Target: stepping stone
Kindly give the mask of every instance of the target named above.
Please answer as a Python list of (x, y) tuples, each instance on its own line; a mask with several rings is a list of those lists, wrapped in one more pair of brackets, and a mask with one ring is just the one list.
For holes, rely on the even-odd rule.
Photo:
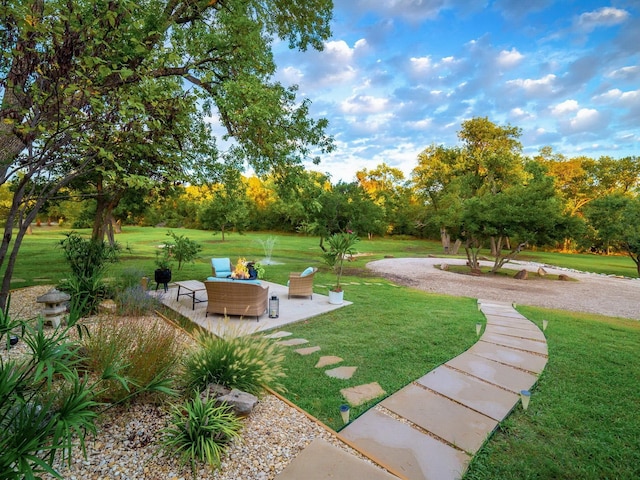
[(528, 390), (537, 382), (537, 376), (532, 374), (498, 362), (466, 352), (447, 362), (446, 365), (469, 374), (518, 394), (522, 390)]
[(471, 454), (477, 452), (499, 423), (493, 419), (442, 396), (418, 386), (411, 384), (383, 400), (380, 405), (398, 415)]
[(353, 375), (357, 369), (357, 367), (351, 366), (347, 367), (346, 365), (342, 367), (338, 367), (334, 369), (325, 371), (325, 374), (333, 378), (344, 379), (350, 379)]
[(372, 383), (360, 385), (359, 386), (342, 389), (339, 391), (351, 406), (358, 406), (368, 401), (383, 395), (386, 393), (377, 382), (372, 382)]
[(535, 331), (539, 331), (539, 328), (529, 320), (523, 320), (504, 317), (493, 315), (486, 315), (486, 321), (487, 325), (491, 325), (516, 328), (526, 330)]
[(295, 352), (301, 355), (306, 356), (304, 355), (309, 355), (316, 352), (320, 350), (322, 348), (319, 346), (315, 346), (313, 347), (309, 347), (298, 349), (295, 350)]
[(328, 478), (343, 479), (347, 478), (356, 479), (379, 480), (393, 480), (397, 477), (350, 453), (320, 438), (316, 438), (294, 458), (280, 474), (276, 476), (274, 480), (324, 480)]
[(280, 345), (287, 346), (292, 346), (304, 344), (308, 343), (308, 340), (304, 339), (296, 338), (293, 339), (276, 342)]
[(446, 480), (457, 480), (461, 478), (467, 468), (471, 458), (468, 454), (419, 431), (411, 426), (382, 413), (375, 409), (370, 409), (340, 431), (340, 435), (371, 457), (390, 467), (391, 471), (401, 472), (402, 478), (413, 479)]
[(321, 368), (325, 366), (336, 364), (342, 362), (343, 360), (342, 358), (335, 356), (321, 356), (317, 364), (316, 363), (315, 368)]
[(265, 335), (266, 338), (270, 338), (274, 339), (286, 337), (292, 335), (292, 333), (290, 332), (282, 331), (278, 331), (268, 335)]
[(496, 420), (501, 421), (507, 416), (519, 400), (519, 395), (482, 381), (477, 378), (452, 369), (445, 366), (440, 366), (426, 375), (418, 379), (417, 383)]
[(499, 346), (490, 343), (486, 343), (481, 340), (472, 346), (467, 352), (505, 364), (537, 374), (541, 373), (546, 365), (547, 361), (547, 357), (504, 346)]

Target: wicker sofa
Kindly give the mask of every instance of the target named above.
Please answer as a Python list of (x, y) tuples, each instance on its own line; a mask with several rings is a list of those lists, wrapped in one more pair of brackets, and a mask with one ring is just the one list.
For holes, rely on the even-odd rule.
[(210, 313), (215, 314), (247, 316), (255, 316), (257, 320), (267, 310), (268, 300), (268, 294), (269, 286), (261, 285), (259, 281), (213, 278), (210, 277), (204, 282), (207, 294), (207, 302), (206, 317)]

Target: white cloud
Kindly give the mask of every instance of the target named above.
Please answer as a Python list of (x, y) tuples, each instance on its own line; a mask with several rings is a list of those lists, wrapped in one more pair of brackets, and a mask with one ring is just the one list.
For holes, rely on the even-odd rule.
[(352, 115), (357, 115), (379, 113), (385, 111), (390, 101), (386, 98), (375, 97), (366, 95), (358, 95), (356, 96), (351, 96), (340, 103), (340, 108), (344, 113)]
[(535, 118), (535, 115), (519, 107), (517, 107), (510, 110), (509, 115), (512, 119), (517, 120), (529, 120)]
[(505, 68), (510, 68), (515, 66), (521, 62), (524, 57), (516, 48), (513, 48), (509, 51), (503, 50), (499, 53), (497, 61), (498, 65)]
[(519, 88), (525, 91), (526, 94), (533, 95), (539, 95), (553, 92), (555, 88), (554, 87), (557, 77), (553, 74), (549, 74), (539, 79), (518, 79), (507, 81), (507, 85)]
[(617, 69), (607, 74), (607, 77), (616, 79), (631, 80), (637, 79), (640, 75), (640, 66), (626, 66), (619, 69)]
[(599, 27), (610, 27), (624, 22), (629, 17), (629, 13), (624, 10), (611, 7), (602, 7), (600, 9), (584, 13), (579, 16), (577, 20), (577, 24), (580, 29), (584, 31), (589, 32)]
[(551, 111), (553, 115), (557, 116), (561, 116), (566, 114), (577, 111), (579, 108), (579, 103), (575, 100), (567, 100), (551, 107)]
[(574, 118), (569, 121), (569, 125), (572, 131), (576, 132), (580, 132), (592, 130), (598, 126), (600, 119), (600, 115), (598, 111), (594, 109), (581, 108), (576, 114)]
[(602, 103), (615, 103), (622, 107), (629, 106), (640, 103), (640, 90), (629, 91), (623, 92), (622, 90), (615, 88), (617, 89), (611, 89), (603, 94), (594, 97), (593, 100)]
[(416, 73), (422, 73), (429, 72), (433, 69), (433, 64), (429, 55), (424, 57), (410, 57), (410, 63), (411, 69)]

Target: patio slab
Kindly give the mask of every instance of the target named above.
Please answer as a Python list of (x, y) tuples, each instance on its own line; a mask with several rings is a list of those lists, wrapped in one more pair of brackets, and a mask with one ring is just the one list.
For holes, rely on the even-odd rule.
[(493, 360), (478, 356), (468, 352), (466, 352), (447, 362), (446, 365), (479, 378), (483, 380), (507, 389), (517, 394), (522, 390), (526, 390), (533, 386), (537, 380), (537, 376), (519, 369), (499, 363)]
[[(402, 474), (405, 478), (415, 480), (455, 480), (460, 479), (466, 470), (471, 458), (468, 454), (425, 434), (409, 425), (382, 413), (375, 409), (370, 409), (340, 431), (340, 436), (351, 442), (369, 456), (377, 459), (385, 465), (389, 465), (393, 471)], [(350, 477), (354, 480), (367, 477)]]
[(497, 334), (511, 336), (524, 339), (539, 341), (545, 341), (546, 338), (542, 331), (538, 329), (535, 330), (531, 329), (525, 329), (510, 325), (508, 326), (501, 326), (490, 324), (488, 324), (484, 333), (493, 334)]
[(493, 343), (485, 342), (481, 340), (472, 346), (467, 352), (492, 360), (537, 374), (541, 373), (546, 365), (547, 361), (547, 357), (515, 349), (505, 346), (500, 346)]
[(276, 480), (310, 480), (343, 479), (391, 480), (399, 478), (390, 473), (335, 446), (322, 439), (316, 438), (294, 458), (280, 474), (275, 477)]
[[(254, 317), (246, 318), (235, 316), (226, 317), (222, 315), (214, 314), (206, 316), (206, 292), (196, 292), (196, 299), (204, 302), (195, 304), (193, 311), (190, 298), (182, 297), (176, 301), (177, 289), (176, 284), (171, 284), (168, 292), (151, 290), (150, 294), (155, 296), (166, 306), (188, 318), (202, 327), (219, 336), (230, 335), (250, 335), (258, 332), (270, 330), (317, 316), (340, 308), (347, 307), (353, 303), (346, 300), (340, 305), (329, 304), (328, 296), (314, 293), (312, 298), (293, 297), (288, 299), (288, 286), (266, 281), (260, 282), (269, 287), (269, 297), (276, 295), (279, 299), (279, 317), (270, 319), (266, 313), (259, 317), (258, 322)], [(320, 287), (316, 284), (314, 288)]]
[(482, 337), (481, 341), (493, 343), (498, 345), (507, 346), (518, 349), (539, 354), (546, 355), (548, 354), (547, 345), (545, 342), (523, 339), (505, 335), (497, 334), (485, 333)]
[(498, 425), (497, 421), (451, 400), (424, 388), (411, 384), (381, 402), (380, 405), (407, 420), (445, 440), (449, 443), (472, 454), (478, 451), (488, 437)]
[(445, 366), (440, 366), (417, 380), (418, 383), (464, 405), (498, 421), (503, 420), (511, 411), (520, 397), (516, 394), (480, 380), (474, 377)]

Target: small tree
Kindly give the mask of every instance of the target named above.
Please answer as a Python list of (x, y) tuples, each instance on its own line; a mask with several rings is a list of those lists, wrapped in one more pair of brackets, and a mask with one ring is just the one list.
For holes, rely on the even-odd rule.
[(342, 291), (341, 284), (341, 278), (343, 271), (343, 264), (346, 256), (355, 254), (354, 246), (360, 239), (353, 233), (341, 233), (332, 234), (327, 240), (328, 250), (324, 252), (323, 257), (325, 263), (331, 267), (336, 274), (336, 283), (334, 287), (332, 287), (332, 291), (338, 292)]
[(184, 235), (179, 235), (172, 231), (170, 231), (166, 234), (173, 239), (173, 243), (166, 244), (170, 252), (170, 256), (178, 262), (178, 270), (181, 270), (183, 263), (194, 262), (202, 248), (200, 244), (188, 238)]

